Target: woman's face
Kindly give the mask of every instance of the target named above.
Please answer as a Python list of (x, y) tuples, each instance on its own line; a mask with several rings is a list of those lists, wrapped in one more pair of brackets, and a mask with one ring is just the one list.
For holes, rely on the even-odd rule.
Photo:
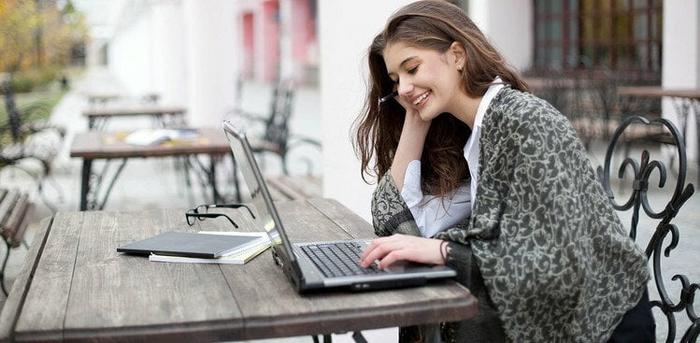
[(413, 47), (401, 42), (397, 42), (388, 45), (385, 49), (383, 55), (389, 76), (393, 80), (401, 102), (407, 111), (415, 110), (424, 121), (432, 120), (441, 113), (451, 111), (457, 103), (456, 99), (461, 93), (461, 70), (463, 62), (458, 54), (451, 49), (444, 53), (439, 52), (435, 50)]

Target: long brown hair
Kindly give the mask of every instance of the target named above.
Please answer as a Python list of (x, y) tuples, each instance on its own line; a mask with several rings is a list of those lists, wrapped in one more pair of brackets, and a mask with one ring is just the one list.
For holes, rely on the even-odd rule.
[[(445, 1), (421, 0), (403, 7), (390, 17), (384, 30), (375, 37), (368, 51), (369, 73), (369, 88), (363, 109), (353, 125), (355, 134), (353, 142), (355, 153), (360, 157), (362, 178), (367, 182), (366, 175), (376, 175), (379, 179), (388, 171), (392, 163), (403, 127), (405, 111), (395, 100), (380, 104), (377, 99), (392, 92), (394, 85), (388, 74), (383, 57), (384, 48), (391, 43), (401, 42), (414, 47), (431, 49), (444, 54), (453, 42), (460, 42), (466, 50), (466, 63), (462, 73), (462, 86), (467, 95), (474, 97), (482, 97), (497, 76), (513, 88), (526, 91), (527, 87), (518, 74), (508, 67), (504, 59), (460, 8)], [(425, 142), (421, 160), (422, 186), (424, 193), (441, 196), (449, 194), (465, 181), (469, 176), (467, 163), (463, 156), (463, 148), (471, 132), (467, 125), (450, 114), (442, 113), (433, 120)], [(374, 166), (369, 165), (375, 157)]]

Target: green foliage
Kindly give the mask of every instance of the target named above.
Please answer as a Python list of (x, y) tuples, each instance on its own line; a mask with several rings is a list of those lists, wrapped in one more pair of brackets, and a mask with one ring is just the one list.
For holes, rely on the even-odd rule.
[[(22, 117), (22, 122), (27, 123), (37, 121), (48, 120), (52, 110), (66, 92), (57, 87), (53, 87), (44, 91), (16, 95), (16, 103)], [(0, 101), (0, 146), (4, 146), (12, 141), (9, 130), (9, 124), (4, 101)]]
[[(48, 66), (42, 68), (29, 70), (13, 74), (11, 85), (15, 93), (25, 93), (30, 92), (36, 89), (48, 86), (58, 78), (60, 73), (60, 67)], [(0, 94), (4, 93), (0, 88)]]

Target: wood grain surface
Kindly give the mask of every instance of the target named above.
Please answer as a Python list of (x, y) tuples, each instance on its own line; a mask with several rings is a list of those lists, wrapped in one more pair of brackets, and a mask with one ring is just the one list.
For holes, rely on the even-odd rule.
[[(273, 260), (269, 250), (244, 265), (211, 265), (150, 262), (144, 257), (116, 253), (117, 246), (166, 231), (233, 230), (228, 220), (220, 218), (199, 220), (192, 228), (185, 223), (185, 209), (138, 212), (84, 212), (58, 213), (45, 228), (45, 245), (32, 247), (33, 261), (17, 280), (1, 318), (0, 337), (5, 340), (148, 341), (219, 341), (316, 334), (467, 319), (475, 315), (477, 302), (466, 289), (450, 280), (423, 287), (362, 293), (340, 292), (300, 296)], [(278, 202), (279, 210), (291, 242), (373, 237), (372, 226), (334, 200), (322, 199)], [(245, 210), (223, 210), (245, 231), (261, 231)]]

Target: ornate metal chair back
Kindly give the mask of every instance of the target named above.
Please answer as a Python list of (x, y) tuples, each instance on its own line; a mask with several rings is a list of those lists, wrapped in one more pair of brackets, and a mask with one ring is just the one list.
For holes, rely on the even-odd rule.
[(286, 150), (289, 137), (289, 121), (292, 113), (292, 109), (294, 94), (294, 86), (292, 81), (288, 80), (281, 82), (278, 87), (274, 90), (274, 98), (272, 102), (271, 114), (266, 123), (266, 127), (264, 136), (265, 140), (277, 144), (282, 152)]
[[(694, 310), (695, 294), (700, 287), (699, 283), (691, 283), (686, 275), (676, 274), (669, 280), (663, 276), (662, 256), (669, 257), (672, 250), (676, 248), (680, 240), (680, 232), (678, 227), (671, 223), (685, 203), (694, 194), (694, 186), (686, 183), (686, 173), (687, 163), (685, 146), (681, 135), (675, 125), (666, 119), (660, 118), (649, 120), (640, 116), (629, 116), (623, 120), (613, 135), (607, 150), (603, 167), (598, 167), (598, 175), (603, 186), (609, 197), (613, 207), (618, 211), (631, 211), (630, 237), (636, 241), (639, 221), (641, 212), (652, 219), (659, 220), (645, 248), (646, 257), (651, 260), (653, 276), (659, 299), (655, 299), (650, 294), (652, 309), (657, 308), (665, 316), (668, 328), (666, 342), (674, 342), (677, 332), (677, 318), (685, 314), (690, 321), (689, 327), (682, 334), (681, 342), (696, 342), (700, 333), (700, 319)], [(665, 127), (671, 137), (671, 145), (678, 168), (678, 173), (672, 195), (662, 210), (657, 211), (653, 209), (648, 198), (648, 191), (652, 174), (658, 174), (658, 188), (661, 189), (666, 185), (669, 172), (663, 162), (651, 160), (649, 150), (643, 149), (640, 161), (625, 156), (617, 172), (617, 177), (622, 185), (627, 185), (631, 181), (632, 191), (627, 199), (616, 199), (611, 184), (611, 168), (615, 147), (624, 141), (624, 133), (635, 125), (653, 125)], [(679, 294), (671, 295), (670, 288), (680, 288)], [(633, 180), (624, 177), (632, 172)], [(664, 243), (668, 237), (671, 242)], [(670, 287), (671, 283), (679, 283)]]

